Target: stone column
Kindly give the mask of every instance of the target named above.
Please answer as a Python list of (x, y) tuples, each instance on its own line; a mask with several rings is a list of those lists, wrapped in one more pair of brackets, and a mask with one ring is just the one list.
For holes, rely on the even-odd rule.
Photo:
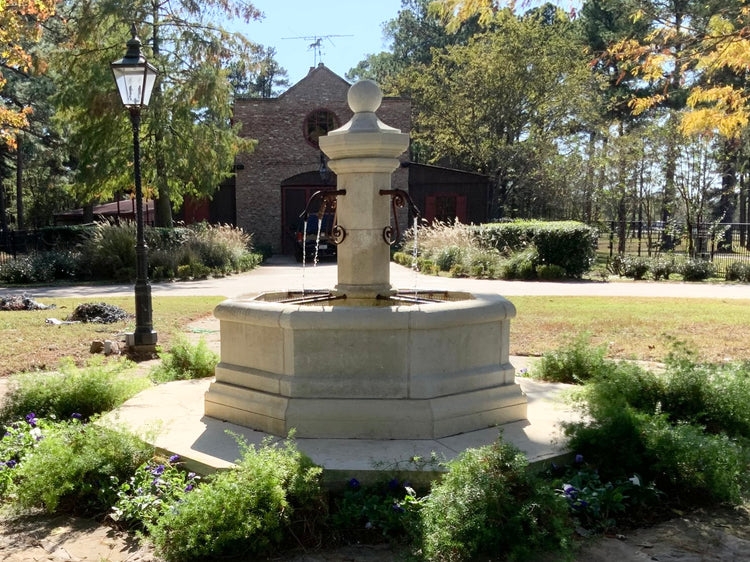
[(398, 157), (408, 148), (409, 135), (382, 123), (375, 114), (382, 101), (382, 93), (375, 81), (365, 80), (352, 85), (346, 98), (354, 115), (348, 123), (319, 139), (320, 147), (330, 159), (327, 165), (337, 174), (338, 188), (347, 192), (337, 198), (337, 223), (346, 231), (346, 236), (338, 247), (338, 281), (336, 292), (351, 298), (372, 298), (393, 293), (390, 283), (390, 249), (383, 236), (384, 229), (390, 225), (390, 195), (380, 195), (380, 191), (390, 189), (392, 172), (399, 166)]

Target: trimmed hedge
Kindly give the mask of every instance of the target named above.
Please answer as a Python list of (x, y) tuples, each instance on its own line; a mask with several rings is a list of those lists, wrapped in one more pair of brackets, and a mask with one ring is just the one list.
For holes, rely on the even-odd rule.
[(532, 220), (503, 223), (492, 223), (473, 227), (474, 233), (481, 244), (495, 248), (506, 256), (519, 252), (532, 245), (536, 248), (539, 265), (558, 266), (563, 269), (566, 277), (579, 278), (591, 268), (595, 259), (598, 233), (595, 228), (576, 221), (564, 221), (548, 222)]

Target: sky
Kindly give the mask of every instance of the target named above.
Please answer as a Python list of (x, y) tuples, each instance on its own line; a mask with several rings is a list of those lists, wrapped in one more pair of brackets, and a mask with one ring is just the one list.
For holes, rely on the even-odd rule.
[[(383, 39), (382, 24), (396, 17), (401, 6), (401, 0), (253, 0), (252, 4), (264, 14), (264, 19), (246, 24), (232, 25), (231, 29), (242, 33), (251, 41), (277, 49), (276, 60), (288, 73), (290, 84), (294, 84), (306, 76), (310, 68), (321, 62), (342, 77), (368, 55), (388, 50), (388, 43)], [(317, 58), (315, 49), (310, 48), (316, 37), (321, 39), (321, 56)]]
[[(383, 37), (383, 24), (397, 16), (402, 4), (401, 0), (252, 0), (252, 4), (264, 14), (264, 19), (255, 22), (227, 25), (232, 30), (244, 34), (249, 40), (267, 47), (274, 47), (277, 52), (275, 59), (287, 71), (290, 84), (294, 84), (306, 76), (310, 68), (321, 62), (342, 77), (368, 55), (389, 50), (389, 41)], [(557, 4), (567, 9), (576, 6), (580, 7), (581, 0), (558, 0)], [(310, 46), (317, 38), (321, 38), (321, 56)], [(525, 3), (519, 0), (518, 4), (526, 8), (530, 5), (539, 4), (543, 0), (529, 0)]]

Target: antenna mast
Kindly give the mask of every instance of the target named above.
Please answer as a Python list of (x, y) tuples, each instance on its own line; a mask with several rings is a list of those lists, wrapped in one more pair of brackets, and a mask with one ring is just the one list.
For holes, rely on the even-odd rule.
[(327, 39), (330, 44), (335, 46), (331, 39), (335, 37), (351, 37), (354, 35), (337, 35), (321, 35), (307, 36), (287, 37), (281, 38), (285, 40), (298, 40), (313, 41), (308, 46), (308, 50), (313, 50), (314, 54), (314, 67), (317, 67), (318, 63), (322, 62), (323, 46), (323, 41)]

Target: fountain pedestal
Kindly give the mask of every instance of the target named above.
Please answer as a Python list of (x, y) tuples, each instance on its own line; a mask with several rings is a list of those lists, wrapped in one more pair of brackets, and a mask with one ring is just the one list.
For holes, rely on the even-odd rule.
[(516, 315), (512, 303), (497, 295), (445, 294), (440, 302), (401, 303), (388, 297), (395, 292), (390, 285), (390, 251), (383, 232), (390, 226), (390, 198), (379, 193), (390, 188), (390, 177), (408, 143), (408, 136), (380, 122), (375, 113), (383, 96), (375, 82), (362, 81), (352, 87), (347, 98), (355, 115), (349, 123), (320, 139), (321, 147), (331, 159), (328, 165), (337, 173), (339, 190), (347, 192), (337, 200), (338, 223), (347, 233), (338, 248), (337, 300), (317, 304), (279, 303), (289, 295), (280, 293), (226, 301), (214, 310), (221, 329), (221, 360), (204, 402), (206, 415), (285, 437), (293, 427), (299, 437), (389, 439), (436, 439), (526, 418), (526, 399), (514, 379), (514, 369), (508, 360), (510, 319)]

